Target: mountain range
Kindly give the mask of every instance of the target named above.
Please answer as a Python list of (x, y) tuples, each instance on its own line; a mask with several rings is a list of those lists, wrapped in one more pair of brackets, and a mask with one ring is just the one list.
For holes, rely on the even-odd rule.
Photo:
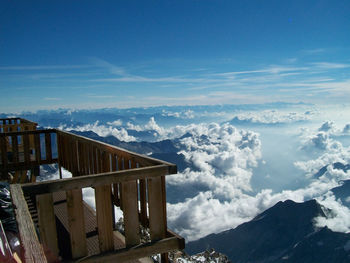
[(186, 251), (190, 254), (195, 254), (200, 252), (209, 248), (213, 248), (217, 251), (226, 255), (234, 263), (261, 263), (269, 262), (273, 263), (282, 262), (319, 262), (317, 263), (328, 262), (350, 262), (350, 234), (333, 232), (326, 227), (318, 228), (314, 227), (314, 218), (320, 216), (325, 217), (324, 208), (314, 200), (310, 200), (302, 203), (298, 203), (288, 200), (283, 202), (281, 201), (274, 206), (266, 210), (250, 221), (242, 224), (235, 228), (216, 234), (212, 234), (193, 242), (189, 242), (186, 246)]

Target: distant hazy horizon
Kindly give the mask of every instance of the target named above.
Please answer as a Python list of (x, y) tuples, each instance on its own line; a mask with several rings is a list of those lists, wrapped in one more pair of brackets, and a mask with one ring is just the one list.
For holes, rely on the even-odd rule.
[[(232, 228), (251, 219), (277, 202), (289, 199), (299, 202), (315, 199), (324, 206), (332, 210), (332, 214), (327, 218), (315, 219), (315, 225), (326, 226), (335, 231), (350, 232), (350, 194), (342, 201), (337, 199), (331, 189), (341, 185), (343, 180), (350, 180), (350, 170), (341, 170), (341, 165), (348, 167), (350, 163), (350, 106), (341, 105), (331, 106), (308, 104), (272, 103), (256, 105), (232, 105), (177, 107), (89, 110), (52, 110), (21, 114), (20, 116), (35, 121), (42, 127), (57, 127), (63, 130), (94, 133), (102, 138), (110, 136), (126, 144), (132, 142), (134, 146), (139, 142), (138, 150), (147, 155), (156, 154), (156, 158), (163, 158), (182, 167), (176, 175), (167, 176), (168, 226), (189, 240), (195, 240), (208, 234)], [(147, 143), (162, 142), (155, 148), (157, 152), (153, 152)], [(91, 201), (91, 192), (85, 190), (85, 198)]]

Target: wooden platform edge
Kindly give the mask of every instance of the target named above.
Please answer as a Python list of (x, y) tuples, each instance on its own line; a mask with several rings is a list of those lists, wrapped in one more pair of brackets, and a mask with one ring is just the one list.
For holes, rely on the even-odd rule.
[(21, 185), (17, 184), (10, 185), (10, 190), (15, 214), (21, 241), (21, 245), (23, 246), (24, 250), (24, 262), (29, 263), (41, 263), (47, 262), (46, 256), (40, 243), (38, 239), (34, 225), (26, 202), (22, 190)]
[(77, 262), (91, 263), (106, 262), (126, 262), (128, 261), (142, 258), (156, 254), (166, 253), (175, 250), (181, 250), (185, 247), (185, 242), (183, 238), (176, 235), (177, 236), (172, 236), (167, 238), (152, 242), (139, 245), (132, 247), (114, 251), (91, 256), (78, 260)]

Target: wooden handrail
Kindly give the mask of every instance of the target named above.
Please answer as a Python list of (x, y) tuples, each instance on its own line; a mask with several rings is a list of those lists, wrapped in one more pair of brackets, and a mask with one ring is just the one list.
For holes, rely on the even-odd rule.
[(43, 249), (38, 239), (34, 225), (26, 202), (21, 188), (21, 185), (17, 184), (10, 185), (10, 189), (13, 205), (14, 203), (14, 208), (22, 246), (23, 246), (24, 250), (24, 262), (32, 263), (43, 262), (41, 263), (47, 262)]
[(108, 184), (121, 183), (130, 181), (134, 181), (140, 179), (150, 178), (164, 176), (173, 173), (173, 169), (170, 170), (168, 166), (164, 165), (158, 165), (156, 166), (146, 167), (112, 172), (102, 173), (91, 175), (81, 176), (54, 180), (23, 184), (22, 187), (25, 194), (39, 194), (50, 193), (69, 190), (78, 189), (89, 187), (94, 187)]
[(161, 160), (144, 155), (129, 151), (125, 149), (112, 145), (85, 137), (74, 134), (69, 132), (58, 130), (56, 130), (57, 134), (60, 135), (66, 135), (75, 140), (79, 142), (85, 143), (95, 147), (103, 151), (106, 151), (112, 154), (120, 155), (120, 156), (125, 158), (129, 160), (133, 160), (143, 165), (148, 166), (160, 164), (163, 164), (173, 166), (171, 163)]
[(106, 262), (126, 262), (134, 259), (139, 258), (145, 257), (153, 254), (157, 254), (167, 252), (170, 250), (184, 249), (184, 238), (177, 236), (171, 236), (164, 239), (158, 241), (154, 241), (149, 243), (141, 244), (136, 246), (123, 249), (116, 251), (108, 252), (83, 258), (78, 261), (79, 262), (89, 263)]

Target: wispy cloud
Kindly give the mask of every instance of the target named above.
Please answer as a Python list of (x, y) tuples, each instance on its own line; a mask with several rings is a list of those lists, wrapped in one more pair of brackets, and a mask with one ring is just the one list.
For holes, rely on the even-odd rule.
[(326, 49), (324, 48), (317, 48), (313, 49), (310, 49), (302, 50), (303, 53), (310, 54), (315, 54), (322, 53), (326, 52)]
[(125, 77), (130, 75), (125, 71), (126, 70), (122, 67), (120, 67), (106, 61), (95, 57), (93, 57), (89, 59), (90, 61), (94, 66), (103, 68), (108, 70), (109, 72), (110, 73), (114, 75), (124, 76)]
[(323, 62), (318, 62), (316, 63), (310, 63), (313, 65), (319, 68), (326, 69), (337, 69), (346, 68), (350, 67), (350, 64), (337, 63)]
[(91, 68), (91, 65), (41, 65), (33, 66), (35, 65), (31, 66), (0, 66), (0, 70), (11, 70), (15, 71), (22, 70), (59, 70), (72, 69), (76, 69)]
[(54, 97), (45, 97), (44, 100), (49, 101), (58, 101), (62, 100), (62, 98)]
[(86, 97), (97, 99), (105, 99), (114, 98), (117, 96), (111, 95), (104, 95), (90, 94), (86, 94)]

